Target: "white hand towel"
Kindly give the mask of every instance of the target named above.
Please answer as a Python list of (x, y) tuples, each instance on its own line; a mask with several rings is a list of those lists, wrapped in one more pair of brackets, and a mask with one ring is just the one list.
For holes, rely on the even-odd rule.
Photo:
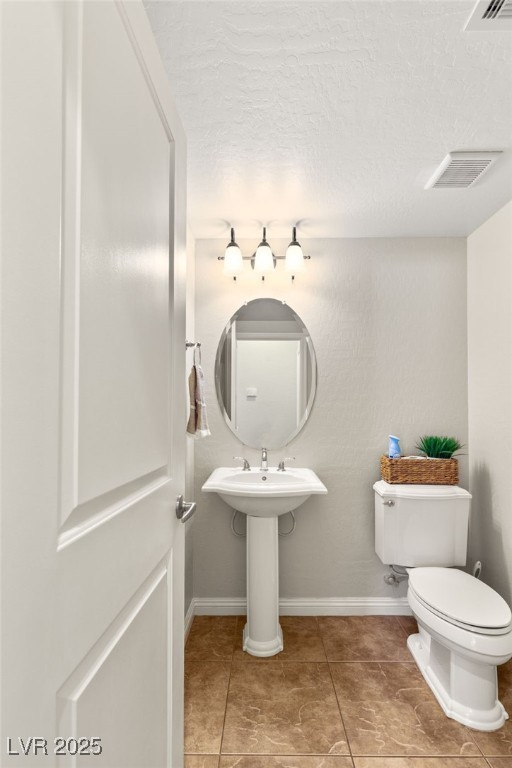
[(186, 429), (187, 433), (194, 435), (196, 439), (211, 435), (208, 425), (204, 389), (204, 373), (200, 365), (194, 364), (191, 370), (188, 381), (189, 385), (190, 409), (189, 417)]
[(196, 424), (195, 437), (198, 438), (209, 436), (211, 433), (208, 425), (205, 396), (205, 382), (203, 369), (199, 364), (195, 364), (196, 383), (195, 394), (195, 402)]
[(196, 381), (197, 379), (195, 366), (192, 366), (188, 381), (189, 385), (190, 412), (186, 430), (190, 435), (195, 435), (196, 431), (196, 404), (195, 400), (196, 392)]

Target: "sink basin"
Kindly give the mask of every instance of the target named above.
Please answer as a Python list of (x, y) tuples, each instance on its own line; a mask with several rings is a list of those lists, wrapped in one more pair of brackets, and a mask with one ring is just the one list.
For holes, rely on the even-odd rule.
[(246, 471), (237, 468), (221, 467), (214, 470), (202, 488), (202, 492), (215, 492), (232, 508), (251, 516), (262, 517), (272, 517), (281, 515), (294, 510), (304, 503), (313, 494), (327, 494), (327, 489), (314, 472), (308, 468), (291, 468), (281, 472), (274, 467), (264, 471), (257, 469)]

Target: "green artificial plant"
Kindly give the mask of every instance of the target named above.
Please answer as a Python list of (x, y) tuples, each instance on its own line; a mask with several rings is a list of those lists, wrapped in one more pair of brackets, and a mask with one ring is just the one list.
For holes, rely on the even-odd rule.
[(428, 435), (420, 437), (419, 441), (416, 445), (417, 449), (430, 458), (449, 459), (453, 457), (456, 451), (458, 451), (463, 447), (459, 441), (455, 437), (437, 436)]

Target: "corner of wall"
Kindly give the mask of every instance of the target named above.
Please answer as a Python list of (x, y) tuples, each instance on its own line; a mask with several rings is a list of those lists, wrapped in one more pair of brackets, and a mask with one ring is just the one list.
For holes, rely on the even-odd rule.
[(510, 603), (512, 599), (512, 518), (510, 514), (510, 467), (512, 463), (512, 294), (512, 200), (469, 236), (467, 243), (468, 275), (468, 401), (470, 490), (473, 496), (467, 565), (472, 566), (474, 561), (481, 560), (483, 565), (482, 578)]

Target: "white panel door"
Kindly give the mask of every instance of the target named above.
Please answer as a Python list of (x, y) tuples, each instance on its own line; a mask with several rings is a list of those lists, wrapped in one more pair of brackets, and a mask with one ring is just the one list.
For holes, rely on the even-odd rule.
[(184, 527), (175, 516), (176, 497), (184, 490), (185, 440), (185, 141), (143, 7), (136, 2), (2, 3), (2, 494), (1, 498), (2, 638), (1, 661), (2, 731), (1, 766), (55, 765), (102, 768), (181, 768), (183, 761), (183, 611)]

